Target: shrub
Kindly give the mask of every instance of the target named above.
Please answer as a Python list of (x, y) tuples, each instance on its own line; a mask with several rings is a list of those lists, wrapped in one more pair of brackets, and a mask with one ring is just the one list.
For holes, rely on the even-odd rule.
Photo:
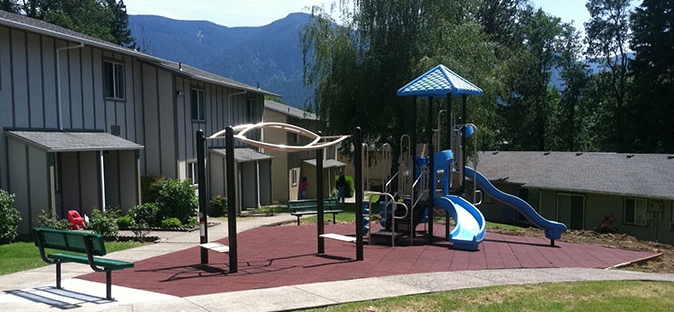
[(148, 176), (141, 177), (141, 185), (142, 203), (152, 203), (156, 202), (159, 196), (159, 192), (162, 186), (165, 181), (164, 177), (157, 175), (152, 175)]
[(108, 209), (104, 212), (100, 211), (98, 208), (94, 208), (91, 215), (89, 227), (94, 233), (100, 234), (107, 239), (116, 239), (118, 235), (119, 229), (118, 224), (117, 226), (116, 218), (118, 211), (117, 209)]
[(0, 189), (0, 216), (2, 216), (0, 219), (0, 244), (7, 244), (13, 242), (18, 236), (18, 223), (22, 220), (20, 212), (13, 206), (14, 200), (14, 194), (10, 194), (5, 191)]
[(210, 203), (209, 216), (214, 217), (220, 217), (225, 216), (227, 209), (228, 203), (227, 198), (219, 194), (210, 199)]
[(198, 200), (195, 192), (189, 180), (167, 179), (163, 183), (159, 192), (159, 196), (156, 203), (158, 208), (157, 217), (158, 220), (162, 220), (173, 217), (177, 218), (183, 224), (188, 224), (191, 218), (197, 216)]
[(37, 217), (37, 222), (41, 227), (48, 228), (63, 230), (70, 228), (70, 221), (66, 218), (58, 220), (54, 214), (49, 211), (41, 210)]
[(162, 227), (171, 228), (177, 228), (182, 226), (182, 225), (181, 221), (177, 218), (173, 217), (169, 218), (168, 218), (161, 221), (161, 225)]
[(126, 216), (121, 216), (116, 219), (116, 222), (119, 228), (126, 229), (127, 229), (131, 228), (134, 224), (135, 223), (133, 218), (129, 215), (124, 215)]
[(155, 203), (146, 203), (132, 207), (129, 211), (129, 215), (138, 226), (142, 226), (149, 227), (157, 225), (157, 213), (159, 209)]

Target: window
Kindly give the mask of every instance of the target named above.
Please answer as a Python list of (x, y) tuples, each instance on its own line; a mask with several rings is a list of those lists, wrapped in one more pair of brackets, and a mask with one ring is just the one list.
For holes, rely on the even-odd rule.
[(647, 224), (646, 218), (647, 214), (647, 199), (630, 198), (626, 198), (624, 202), (624, 223), (627, 224), (646, 226)]
[(584, 196), (572, 194), (563, 194), (561, 193), (557, 195), (557, 217), (558, 221), (564, 223), (570, 229), (584, 229)]
[(196, 121), (205, 121), (205, 103), (204, 105), (205, 98), (205, 94), (204, 90), (200, 89), (191, 89), (191, 107), (192, 119)]
[(192, 185), (198, 185), (198, 164), (196, 160), (188, 160), (186, 164), (187, 174), (186, 178), (191, 180)]
[(103, 71), (104, 77), (104, 97), (109, 98), (122, 100), (125, 98), (124, 85), (124, 64), (110, 61), (104, 61)]

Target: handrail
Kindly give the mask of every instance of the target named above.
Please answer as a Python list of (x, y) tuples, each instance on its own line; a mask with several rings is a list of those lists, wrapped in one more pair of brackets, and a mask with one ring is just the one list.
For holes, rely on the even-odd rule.
[(384, 208), (384, 214), (386, 215), (387, 208), (389, 203), (391, 203), (391, 207), (392, 209), (391, 213), (392, 219), (391, 217), (392, 223), (391, 225), (392, 233), (391, 237), (392, 241), (392, 246), (395, 246), (395, 237), (393, 234), (395, 231), (395, 219), (401, 219), (405, 217), (397, 217), (396, 218), (395, 212), (397, 209), (397, 205), (402, 205), (405, 209), (405, 216), (409, 213), (409, 209), (405, 203), (401, 202), (395, 202), (395, 198), (392, 194), (383, 192), (368, 192), (369, 197), (372, 197), (374, 195), (378, 195), (382, 197), (386, 198)]

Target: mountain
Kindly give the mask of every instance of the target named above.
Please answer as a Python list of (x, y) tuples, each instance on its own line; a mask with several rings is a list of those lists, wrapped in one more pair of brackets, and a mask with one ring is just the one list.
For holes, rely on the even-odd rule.
[(301, 28), (310, 22), (310, 15), (303, 13), (293, 13), (266, 26), (254, 27), (226, 27), (206, 21), (185, 21), (150, 15), (129, 15), (129, 27), (141, 50), (145, 53), (169, 60), (184, 63), (229, 78), (282, 95), (282, 101), (288, 105), (304, 109), (312, 91), (303, 85), (303, 72), (302, 53), (299, 45)]

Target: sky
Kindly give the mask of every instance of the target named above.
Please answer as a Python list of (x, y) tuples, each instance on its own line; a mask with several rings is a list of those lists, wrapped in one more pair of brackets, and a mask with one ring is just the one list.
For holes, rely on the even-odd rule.
[[(205, 20), (228, 27), (253, 26), (262, 26), (283, 18), (294, 12), (309, 12), (308, 8), (314, 5), (323, 6), (329, 10), (332, 0), (193, 0), (189, 1), (181, 0), (124, 0), (128, 14), (133, 15), (149, 14), (162, 16), (174, 19), (185, 20)], [(583, 25), (590, 17), (585, 8), (586, 0), (533, 0), (534, 7), (542, 7), (544, 11), (561, 18), (564, 23), (574, 21), (574, 26), (579, 30), (583, 30)]]
[[(286, 17), (289, 13), (302, 12), (308, 13), (312, 5), (324, 6), (328, 11), (332, 0), (193, 0), (189, 1), (181, 0), (123, 0), (127, 7), (127, 13), (131, 15), (157, 15), (180, 20), (205, 20), (228, 27), (253, 26), (261, 26), (269, 24), (274, 21)], [(561, 18), (563, 22), (573, 22), (577, 30), (584, 30), (583, 23), (589, 20), (589, 14), (585, 7), (586, 0), (531, 0), (535, 7), (540, 7), (550, 14)], [(632, 0), (633, 5), (639, 1)]]

